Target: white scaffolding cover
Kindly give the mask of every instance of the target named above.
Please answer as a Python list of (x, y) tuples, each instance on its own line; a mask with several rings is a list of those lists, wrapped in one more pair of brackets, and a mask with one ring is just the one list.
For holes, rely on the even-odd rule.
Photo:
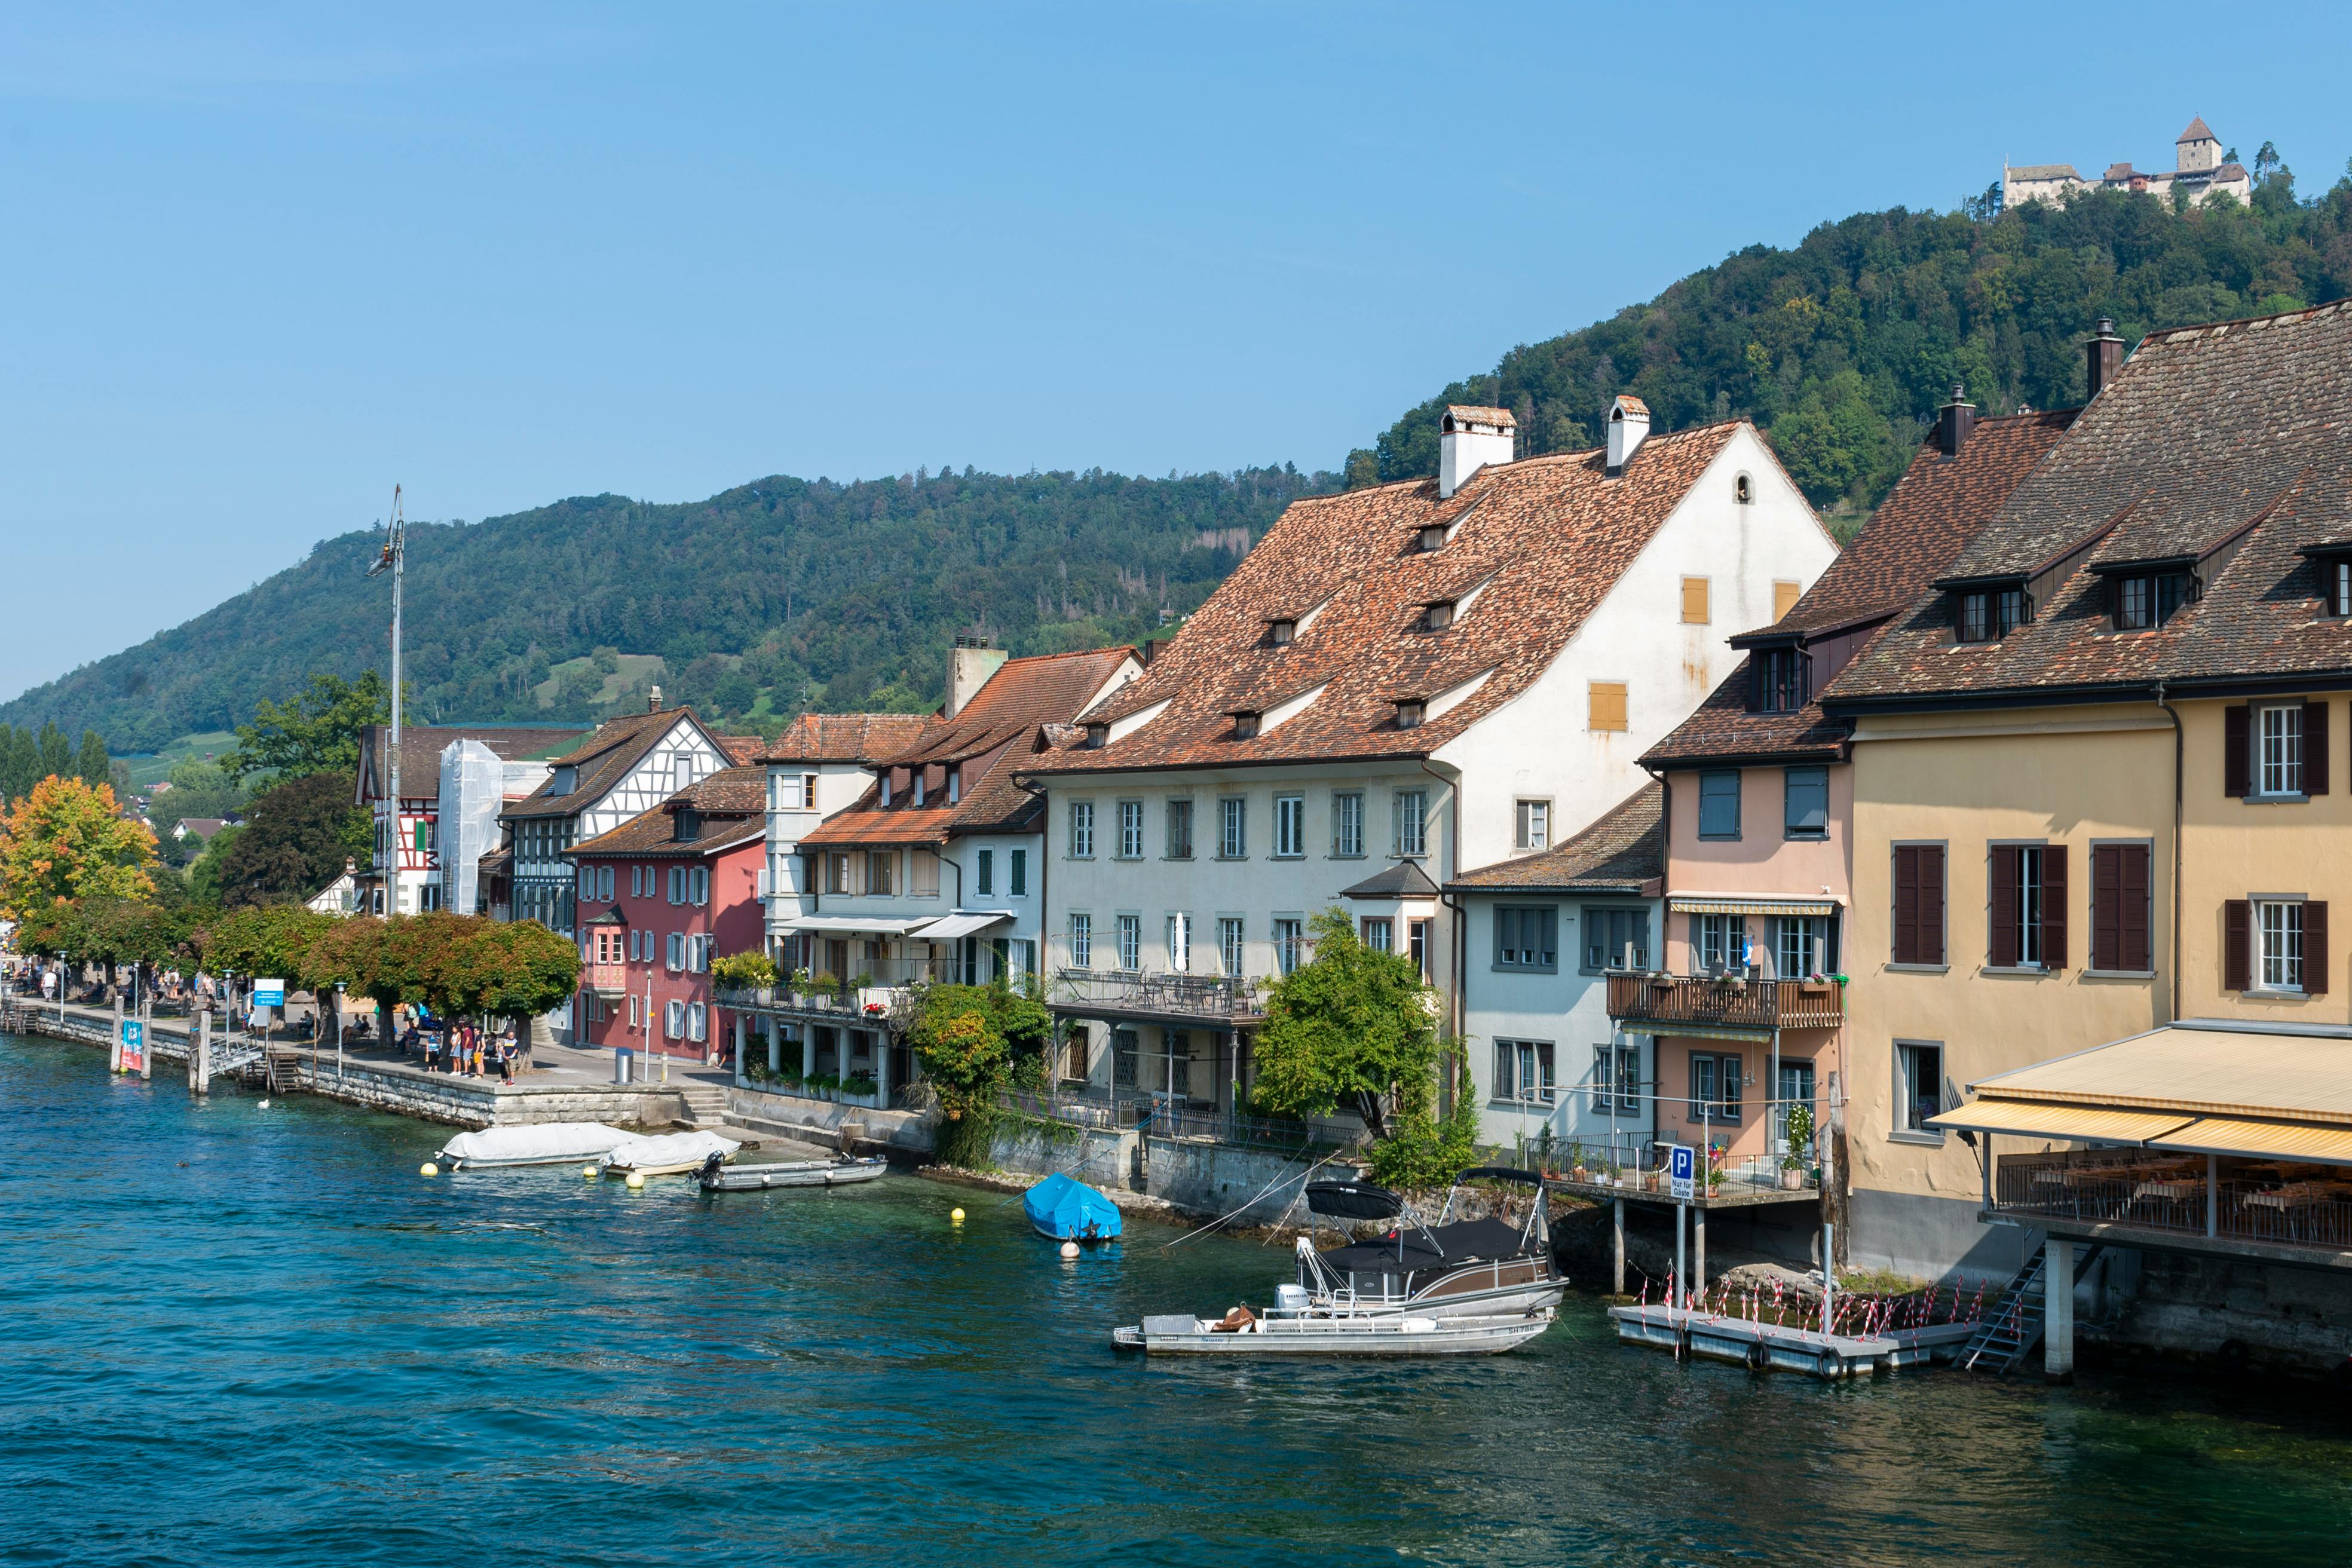
[(477, 911), (479, 858), (498, 846), (498, 816), (503, 804), (507, 765), (489, 747), (477, 741), (459, 739), (441, 752), (437, 835), (440, 853), (443, 908), (467, 915)]

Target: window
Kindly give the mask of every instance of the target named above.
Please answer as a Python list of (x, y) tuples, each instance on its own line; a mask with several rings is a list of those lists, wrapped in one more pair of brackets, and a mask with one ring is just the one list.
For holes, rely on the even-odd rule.
[(1279, 858), (1297, 858), (1305, 856), (1305, 805), (1303, 795), (1289, 794), (1275, 795), (1275, 842), (1273, 855)]
[(2145, 843), (2095, 845), (2092, 850), (2091, 934), (2091, 966), (2096, 970), (2117, 972), (2147, 972), (2152, 969), (2151, 920), (2152, 847)]
[(1027, 896), (1026, 877), (1026, 850), (1022, 848), (1014, 848), (1008, 851), (1008, 895), (1016, 898)]
[(851, 857), (845, 852), (831, 852), (824, 856), (826, 876), (824, 889), (825, 893), (846, 896), (851, 893)]
[(1742, 505), (1752, 504), (1753, 497), (1752, 482), (1748, 474), (1743, 472), (1737, 475), (1735, 481), (1735, 503)]
[(684, 933), (673, 932), (667, 934), (666, 945), (666, 967), (672, 972), (683, 972), (686, 967), (686, 941)]
[(1897, 1102), (1895, 1131), (1942, 1140), (1942, 1131), (1928, 1125), (1928, 1120), (1941, 1110), (1941, 1047), (1923, 1044), (1897, 1044), (1896, 1081)]
[(1807, 700), (1805, 675), (1806, 657), (1801, 649), (1792, 647), (1758, 649), (1753, 656), (1756, 710), (1770, 712), (1793, 712), (1802, 708)]
[(1971, 643), (1990, 640), (1990, 595), (1986, 592), (1979, 591), (1960, 595), (1957, 635), (1959, 641)]
[(608, 901), (615, 897), (616, 868), (608, 865), (600, 868), (597, 897), (601, 900)]
[(1585, 972), (1597, 973), (1612, 968), (1648, 969), (1649, 910), (1587, 906), (1581, 913)]
[(1274, 647), (1286, 647), (1295, 640), (1297, 630), (1297, 622), (1295, 618), (1276, 618), (1268, 623), (1268, 641)]
[(1834, 974), (1837, 963), (1835, 920), (1829, 916), (1780, 916), (1774, 918), (1776, 974), (1781, 978), (1799, 978), (1813, 974)]
[(1010, 961), (1016, 974), (1030, 976), (1036, 975), (1036, 942), (1028, 939), (1012, 939), (1009, 950)]
[(425, 852), (429, 847), (430, 826), (426, 821), (419, 819), (413, 824), (413, 850), (420, 854)]
[(1712, 912), (1694, 914), (1692, 939), (1697, 967), (1701, 973), (1713, 973), (1746, 967), (1749, 961), (1744, 917), (1735, 913)]
[(2147, 629), (2166, 624), (2183, 603), (2194, 596), (2190, 577), (2183, 572), (2113, 578), (2114, 623), (2117, 630)]
[(2331, 613), (2336, 616), (2352, 617), (2352, 560), (2339, 560), (2326, 566), (2326, 574), (2329, 585), (2328, 598)]
[(1453, 624), (1455, 615), (1455, 602), (1451, 600), (1432, 602), (1424, 606), (1420, 624), (1421, 629), (1430, 632), (1443, 631)]
[(1549, 843), (1549, 828), (1550, 803), (1545, 800), (1521, 799), (1516, 802), (1515, 816), (1514, 847), (1522, 851), (1538, 851), (1547, 848)]
[(1092, 858), (1094, 854), (1094, 806), (1092, 802), (1076, 801), (1070, 805), (1070, 854), (1073, 858)]
[(1690, 1078), (1688, 1120), (1734, 1121), (1740, 1120), (1743, 1082), (1742, 1058), (1737, 1055), (1692, 1054), (1689, 1063)]
[(1555, 1101), (1554, 1045), (1550, 1042), (1497, 1040), (1496, 1047), (1496, 1073), (1493, 1100), (1547, 1107)]
[(1365, 917), (1360, 922), (1360, 933), (1362, 943), (1369, 950), (1380, 952), (1391, 952), (1393, 945), (1393, 921), (1385, 917)]
[(1603, 1045), (1593, 1047), (1593, 1065), (1591, 1084), (1591, 1110), (1599, 1113), (1633, 1114), (1638, 1111), (1641, 1090), (1641, 1053), (1638, 1045)]
[(1621, 1114), (1638, 1114), (1643, 1086), (1641, 1048), (1638, 1044), (1622, 1044), (1617, 1047), (1617, 1081), (1618, 1109)]
[(665, 879), (665, 902), (675, 907), (684, 902), (684, 868), (671, 867), (667, 868)]
[(1123, 913), (1116, 918), (1118, 965), (1121, 970), (1131, 973), (1139, 971), (1140, 966), (1140, 916)]
[[(945, 769), (948, 797), (950, 804), (957, 804), (961, 801), (961, 763), (949, 763)], [(1087, 805), (1090, 831), (1092, 805)], [(1089, 831), (1089, 844), (1092, 838)]]
[(1705, 772), (1700, 774), (1698, 803), (1700, 838), (1734, 839), (1740, 837), (1740, 804), (1741, 774), (1737, 769)]
[(1988, 872), (1989, 963), (1992, 967), (2061, 968), (2065, 964), (2064, 945), (2066, 847), (2062, 845), (1994, 845), (1989, 847)]
[(1396, 792), (1393, 800), (1394, 831), (1394, 854), (1401, 858), (1421, 858), (1426, 854), (1426, 791), (1415, 789)]
[(1417, 532), (1416, 541), (1417, 549), (1423, 552), (1433, 552), (1441, 549), (1445, 542), (1446, 528), (1440, 523), (1423, 526)]
[(994, 896), (994, 853), (992, 849), (983, 848), (977, 850), (975, 859), (974, 889), (976, 896)]
[(1685, 625), (1706, 625), (1709, 620), (1709, 579), (1703, 576), (1685, 576), (1682, 578), (1681, 619)]
[(1362, 794), (1357, 792), (1338, 792), (1332, 797), (1332, 852), (1335, 858), (1361, 858), (1364, 853), (1364, 809)]
[(1557, 968), (1558, 909), (1553, 906), (1498, 906), (1496, 910), (1496, 968), (1555, 972)]
[(1228, 978), (1238, 978), (1244, 974), (1244, 922), (1240, 917), (1221, 917), (1218, 921), (1219, 972)]
[(1246, 857), (1246, 802), (1244, 797), (1228, 796), (1220, 799), (1220, 831), (1218, 858), (1239, 859)]
[(1138, 1083), (1138, 1061), (1139, 1055), (1139, 1037), (1135, 1030), (1124, 1028), (1112, 1028), (1111, 1035), (1113, 1088), (1134, 1089)]
[(1401, 730), (1420, 728), (1426, 719), (1426, 703), (1420, 700), (1400, 700), (1395, 704), (1394, 712), (1396, 727)]
[(634, 863), (631, 867), (630, 889), (632, 897), (645, 897), (646, 867)]
[(1588, 728), (1594, 731), (1624, 731), (1628, 730), (1627, 683), (1621, 681), (1593, 681), (1589, 686)]
[(1122, 859), (1139, 859), (1143, 856), (1144, 835), (1143, 818), (1144, 815), (1143, 803), (1139, 800), (1123, 800), (1117, 803), (1118, 821), (1118, 834), (1115, 858)]
[(2300, 704), (2281, 704), (2258, 707), (2257, 794), (2266, 796), (2294, 796), (2305, 794), (2304, 740), (2304, 710)]
[(1168, 914), (1165, 921), (1168, 964), (1171, 973), (1180, 974), (1191, 973), (1191, 928), (1189, 913), (1180, 911)]
[(1796, 606), (1802, 595), (1802, 584), (1793, 581), (1776, 581), (1773, 584), (1773, 619), (1776, 623), (1783, 618)]
[(1424, 984), (1431, 980), (1433, 962), (1433, 921), (1423, 918), (1409, 920), (1407, 929), (1408, 954)]
[(908, 858), (908, 895), (916, 897), (939, 897), (940, 892), (940, 858), (936, 851), (923, 848), (910, 850)]
[(1278, 972), (1285, 976), (1294, 973), (1305, 956), (1304, 921), (1292, 918), (1277, 918), (1273, 922), (1274, 940)]
[(2298, 900), (2257, 900), (2255, 905), (2260, 934), (2260, 986), (2265, 990), (2297, 992), (2304, 990), (2306, 928), (2304, 904)]
[(896, 857), (894, 851), (868, 850), (866, 858), (866, 891), (872, 895), (887, 896), (892, 893)]
[(688, 1005), (687, 1011), (688, 1039), (698, 1042), (707, 1039), (707, 1009), (704, 1004), (697, 1002)]
[(1239, 711), (1232, 715), (1234, 721), (1233, 731), (1235, 740), (1247, 740), (1255, 738), (1259, 732), (1260, 715), (1255, 711)]
[(697, 867), (692, 869), (690, 880), (691, 902), (697, 906), (707, 905), (709, 898), (710, 874), (709, 867)]
[(2027, 595), (2021, 588), (2011, 588), (2000, 591), (1994, 597), (1995, 627), (1998, 635), (2004, 637), (2030, 619)]
[(686, 1004), (681, 1001), (671, 1001), (666, 1004), (665, 1014), (665, 1033), (667, 1037), (677, 1039), (684, 1037), (686, 1019)]
[(1193, 802), (1189, 799), (1171, 799), (1166, 805), (1166, 857), (1171, 859), (1188, 860), (1192, 858)]
[(1829, 795), (1828, 771), (1825, 767), (1792, 767), (1784, 771), (1784, 834), (1790, 839), (1818, 839), (1827, 837)]
[(1091, 944), (1091, 915), (1087, 913), (1072, 913), (1069, 918), (1069, 936), (1070, 960), (1073, 966), (1078, 968), (1090, 968), (1092, 963)]
[(1939, 967), (1946, 963), (1945, 900), (1945, 847), (1940, 844), (1899, 844), (1893, 847), (1893, 963)]

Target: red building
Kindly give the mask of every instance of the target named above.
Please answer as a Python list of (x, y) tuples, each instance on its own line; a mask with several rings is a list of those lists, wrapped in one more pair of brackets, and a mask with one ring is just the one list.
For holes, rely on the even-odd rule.
[(719, 956), (762, 949), (764, 913), (759, 883), (765, 856), (765, 772), (760, 767), (735, 766), (715, 773), (616, 828), (572, 847), (583, 963), (579, 1037), (585, 1045), (638, 1048), (714, 1062), (727, 1046), (712, 1005), (710, 963)]

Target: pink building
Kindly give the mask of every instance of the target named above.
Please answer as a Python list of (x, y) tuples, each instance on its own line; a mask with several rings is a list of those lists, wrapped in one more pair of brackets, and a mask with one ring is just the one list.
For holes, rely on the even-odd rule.
[(611, 831), (574, 846), (569, 855), (577, 867), (577, 906), (583, 962), (579, 1038), (587, 1045), (633, 1048), (716, 1063), (730, 1047), (712, 1002), (711, 961), (723, 955), (762, 950), (764, 917), (761, 886), (765, 838), (765, 773), (757, 766), (734, 766), (714, 773)]

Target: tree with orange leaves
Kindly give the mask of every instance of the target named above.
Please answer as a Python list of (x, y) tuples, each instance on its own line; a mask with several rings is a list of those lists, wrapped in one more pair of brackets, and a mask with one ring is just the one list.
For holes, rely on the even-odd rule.
[(123, 816), (110, 784), (90, 784), (76, 777), (54, 775), (42, 779), (0, 824), (0, 917), (37, 921), (90, 895), (146, 901), (155, 893), (151, 872), (157, 858), (153, 833), (143, 824)]

